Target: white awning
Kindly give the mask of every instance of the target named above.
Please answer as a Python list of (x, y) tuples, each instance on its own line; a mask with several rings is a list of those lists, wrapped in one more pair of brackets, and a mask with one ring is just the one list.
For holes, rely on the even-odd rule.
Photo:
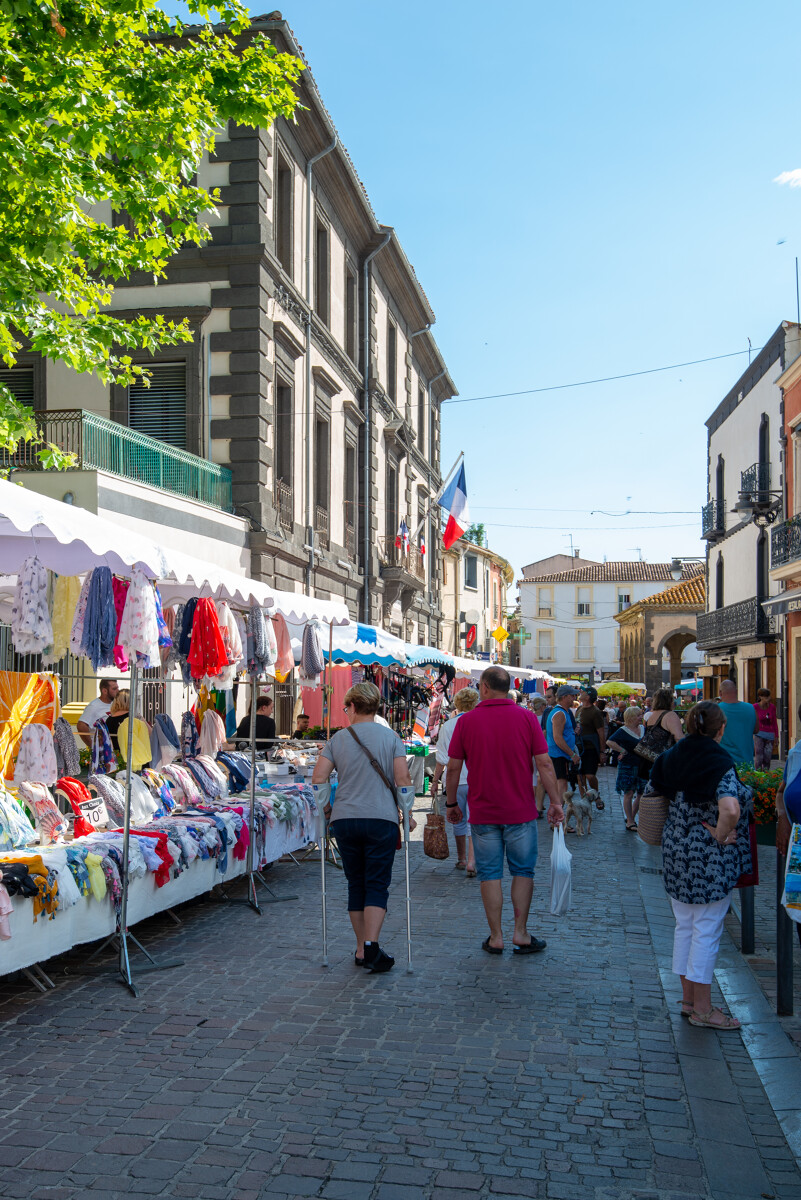
[(342, 601), (320, 599), (292, 592), (271, 590), (271, 595), (273, 608), (284, 616), (287, 621), (302, 625), (315, 618), (329, 624), (337, 626), (350, 625), (352, 621), (346, 604)]

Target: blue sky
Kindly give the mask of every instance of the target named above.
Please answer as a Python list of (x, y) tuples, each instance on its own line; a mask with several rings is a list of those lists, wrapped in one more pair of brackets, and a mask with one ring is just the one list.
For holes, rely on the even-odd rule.
[[(797, 120), (797, 67), (801, 14), (798, 4), (777, 0), (765, 12), (738, 0), (658, 6), (627, 3), (441, 0), (417, 8), (373, 0), (300, 0), (281, 9), (302, 45), (329, 110), (364, 182), (379, 220), (394, 226), (438, 316), (434, 333), (463, 398), (553, 386), (735, 352), (761, 346), (782, 319), (796, 319), (794, 256), (801, 253), (801, 192), (772, 182), (780, 172), (801, 167)], [(443, 407), (443, 470), (464, 449), (471, 516), (486, 523), (490, 544), (516, 567), (573, 545), (588, 557), (664, 559), (701, 553), (699, 509), (705, 500), (706, 418), (748, 364), (746, 354), (718, 362), (589, 387)], [(631, 516), (589, 515), (599, 509)]]

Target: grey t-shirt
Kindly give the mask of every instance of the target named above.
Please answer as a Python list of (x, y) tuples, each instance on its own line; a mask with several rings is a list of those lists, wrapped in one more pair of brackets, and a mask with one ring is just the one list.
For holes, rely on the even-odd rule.
[[(338, 773), (338, 782), (332, 814), (332, 821), (353, 818), (368, 818), (398, 822), (398, 810), (390, 792), (367, 757), (346, 728), (336, 733), (321, 751), (321, 755), (333, 763)], [(387, 778), (394, 783), (394, 758), (406, 758), (406, 751), (399, 737), (391, 729), (372, 722), (360, 722), (353, 729), (362, 744), (378, 762)]]

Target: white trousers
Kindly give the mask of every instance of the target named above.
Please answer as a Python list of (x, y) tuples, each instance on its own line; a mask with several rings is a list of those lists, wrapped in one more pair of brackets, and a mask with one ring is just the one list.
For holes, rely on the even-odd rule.
[(729, 908), (729, 896), (721, 900), (705, 904), (688, 904), (670, 898), (676, 922), (672, 967), (674, 973), (685, 976), (689, 981), (701, 984), (711, 984), (725, 917)]

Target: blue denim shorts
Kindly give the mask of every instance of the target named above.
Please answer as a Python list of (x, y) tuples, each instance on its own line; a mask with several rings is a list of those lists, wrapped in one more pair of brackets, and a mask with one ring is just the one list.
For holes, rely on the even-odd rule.
[(478, 879), (482, 881), (499, 880), (503, 877), (504, 853), (510, 875), (533, 879), (538, 851), (537, 821), (533, 820), (525, 823), (507, 825), (485, 824), (470, 824)]

